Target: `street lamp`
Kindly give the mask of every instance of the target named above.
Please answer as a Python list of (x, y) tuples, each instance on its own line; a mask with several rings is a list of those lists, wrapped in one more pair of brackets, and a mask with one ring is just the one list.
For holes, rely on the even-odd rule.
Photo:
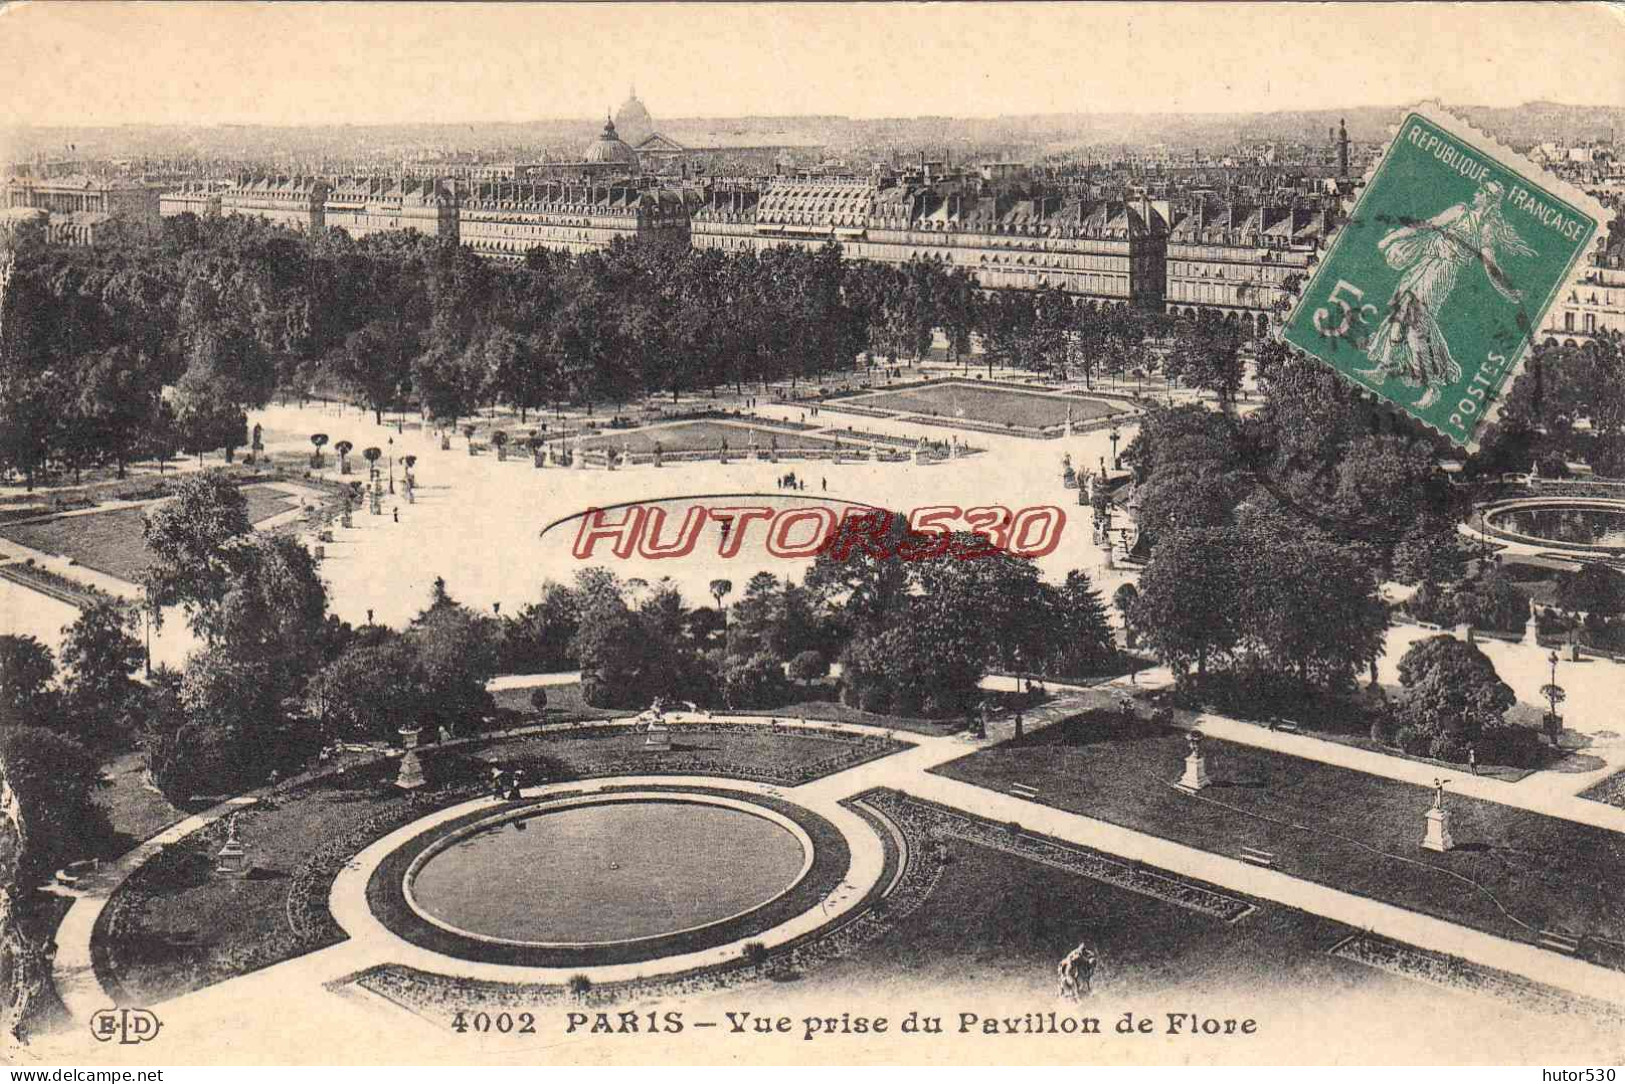
[(1120, 433), (1118, 427), (1114, 424), (1109, 435), (1113, 450), (1113, 469), (1119, 469), (1120, 465), (1117, 452), (1117, 448), (1120, 438)]

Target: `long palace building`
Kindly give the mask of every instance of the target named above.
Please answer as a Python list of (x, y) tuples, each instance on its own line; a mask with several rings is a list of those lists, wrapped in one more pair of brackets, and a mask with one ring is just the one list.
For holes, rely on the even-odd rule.
[(572, 160), (528, 166), (490, 177), (242, 178), (224, 185), (188, 185), (160, 197), (161, 214), (258, 215), (304, 233), (337, 227), (354, 237), (407, 228), (497, 260), (517, 261), (536, 248), (580, 253), (603, 249), (619, 239), (642, 239), (733, 252), (789, 245), (811, 248), (838, 242), (846, 258), (896, 264), (923, 261), (965, 270), (985, 290), (1060, 290), (1075, 298), (1179, 312), (1210, 309), (1266, 323), (1328, 238), (1328, 212), (1297, 207), (1178, 205), (1164, 198), (1103, 199), (1015, 187), (981, 173), (947, 170), (935, 162), (865, 175), (785, 175), (734, 182), (676, 182), (644, 173), (638, 152), (621, 139), (616, 123), (637, 126), (629, 106)]

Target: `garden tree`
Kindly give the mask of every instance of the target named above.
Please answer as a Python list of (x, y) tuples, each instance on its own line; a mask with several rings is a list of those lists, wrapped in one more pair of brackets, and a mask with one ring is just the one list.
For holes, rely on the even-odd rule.
[(1404, 531), (1390, 553), (1390, 575), (1402, 584), (1435, 585), (1457, 581), (1464, 574), (1466, 559), (1459, 542), (1454, 520), (1449, 517), (1423, 513)]
[[(156, 784), (171, 801), (188, 802), (194, 795), (234, 793), (265, 780), (271, 770), (280, 770), (300, 761), (315, 735), (304, 735), (289, 723), (281, 702), (290, 693), (276, 681), (273, 665), (267, 660), (213, 645), (189, 656), (178, 691), (179, 725), (172, 730), (150, 727), (143, 743)], [(160, 723), (174, 718), (162, 706), (156, 711)]]
[(1327, 505), (1328, 515), (1320, 522), (1340, 540), (1369, 546), (1378, 564), (1380, 575), (1404, 577), (1403, 582), (1442, 582), (1459, 577), (1461, 568), (1454, 524), (1454, 499), (1436, 463), (1434, 449), (1426, 442), (1399, 436), (1372, 435), (1353, 440), (1334, 468), (1335, 485)]
[(52, 684), (56, 675), (56, 666), (51, 650), (34, 637), (27, 635), (0, 635), (0, 723), (7, 727), (30, 727), (53, 726), (60, 706)]
[(225, 590), (229, 567), (224, 553), (230, 541), (251, 531), (245, 497), (223, 471), (208, 469), (179, 479), (170, 498), (149, 510), (143, 528), (144, 541), (155, 559), (146, 576), (147, 595), (155, 607), (179, 603), (191, 613), (204, 603), (217, 599)]
[(1625, 611), (1625, 574), (1600, 562), (1586, 562), (1576, 571), (1561, 573), (1558, 577), (1556, 597), (1557, 604), (1565, 610), (1584, 612), (1591, 614), (1615, 614)]
[(865, 711), (905, 715), (958, 716), (979, 698), (978, 684), (986, 669), (984, 634), (965, 611), (951, 610), (940, 620), (914, 620), (901, 615), (884, 629), (861, 633), (849, 641), (840, 659), (843, 667), (841, 693), (842, 702)]
[(16, 886), (36, 886), (48, 880), (56, 870), (72, 862), (101, 853), (113, 839), (106, 811), (91, 798), (100, 776), (98, 760), (81, 744), (53, 731), (26, 725), (0, 726), (0, 779), (12, 797), (11, 810), (21, 822), (20, 853), (14, 855)]
[(311, 679), (306, 696), (308, 711), (317, 721), (325, 738), (349, 740), (393, 740), (398, 729), (419, 719), (422, 691), (414, 673), (417, 663), (414, 643), (408, 637), (386, 629), (376, 639), (356, 641), (325, 666)]
[(229, 462), (236, 447), (240, 447), (248, 441), (246, 416), (234, 402), (223, 397), (214, 385), (184, 382), (176, 390), (176, 424), (181, 450), (189, 454), (198, 455), (200, 465), (205, 452), (218, 448), (223, 448)]
[(417, 722), (431, 727), (444, 726), (455, 732), (466, 730), (470, 720), (480, 720), (494, 711), (495, 705), (485, 686), (496, 673), (498, 660), (495, 621), (458, 605), (430, 605), (415, 618), (405, 634), (414, 655), (412, 673), (419, 705)]
[(416, 336), (403, 330), (402, 322), (394, 318), (374, 318), (350, 333), (345, 339), (343, 349), (330, 357), (330, 370), (336, 379), (374, 413), (376, 424), (381, 424), (381, 411), (394, 405), (411, 372), (411, 358), (416, 352)]
[(1129, 647), (1133, 647), (1136, 635), (1131, 616), (1140, 593), (1134, 582), (1125, 582), (1118, 587), (1113, 595), (1113, 603), (1123, 622)]
[(1236, 528), (1176, 528), (1159, 542), (1139, 583), (1140, 594), (1130, 617), (1140, 636), (1162, 662), (1170, 666), (1181, 683), (1186, 680), (1194, 663), (1198, 681), (1206, 676), (1210, 661), (1235, 649), (1243, 630), (1238, 600), (1250, 575), (1245, 566), (1246, 555)]
[(382, 452), (380, 448), (375, 446), (370, 446), (362, 451), (363, 458), (368, 462), (370, 469), (376, 470), (376, 463), (382, 457)]
[(317, 469), (321, 469), (322, 464), (321, 455), (321, 448), (328, 443), (329, 439), (328, 435), (324, 433), (314, 433), (309, 438), (314, 448), (312, 466)]
[(789, 677), (802, 682), (813, 682), (827, 676), (830, 670), (829, 662), (819, 651), (809, 649), (801, 652), (793, 657), (788, 664), (787, 672)]
[(579, 627), (571, 649), (580, 662), (584, 698), (594, 706), (623, 707), (645, 707), (658, 695), (709, 703), (714, 702), (713, 686), (697, 653), (690, 646), (661, 633), (649, 616), (630, 609), (618, 591), (610, 593), (611, 581), (599, 580), (592, 589), (583, 593)]
[[(908, 607), (910, 619), (940, 626), (944, 630), (976, 630), (979, 640), (976, 653), (985, 665), (1010, 670), (1019, 662), (1034, 668), (1054, 652), (1066, 618), (1056, 612), (1058, 599), (1041, 581), (1034, 561), (997, 551), (973, 560), (926, 560), (915, 563), (910, 571), (913, 584)], [(963, 547), (982, 542), (974, 536), (958, 535), (954, 541)]]
[(729, 579), (712, 579), (708, 586), (709, 592), (715, 600), (719, 611), (723, 609), (723, 600), (733, 591), (733, 584)]
[(1166, 465), (1157, 470), (1140, 488), (1139, 526), (1155, 546), (1157, 540), (1176, 528), (1217, 528), (1232, 522), (1236, 505), (1246, 493), (1246, 482), (1238, 472), (1225, 471), (1206, 463)]
[(516, 616), (505, 620), (502, 667), (505, 673), (548, 673), (578, 668), (579, 663), (570, 652), (571, 642), (579, 628), (580, 602), (569, 587), (549, 581), (543, 583), (540, 600), (523, 607)]
[[(1059, 589), (1054, 610), (1056, 624), (1051, 637), (1053, 654), (1060, 667), (1060, 673), (1081, 675), (1101, 672), (1117, 654), (1105, 605), (1084, 571), (1071, 570)], [(1133, 588), (1130, 583), (1121, 586)]]
[(284, 696), (297, 696), (327, 650), (326, 591), (310, 552), (294, 538), (264, 534), (234, 541), (221, 551), (226, 571), (218, 594), (200, 601), (190, 613), (191, 628), (205, 642), (237, 659), (263, 665)]
[(28, 489), (32, 490), (38, 474), (50, 459), (61, 419), (66, 416), (66, 406), (71, 390), (63, 379), (51, 370), (33, 374), (17, 372), (12, 366), (0, 374), (0, 465), (22, 473)]
[(1241, 334), (1234, 326), (1212, 318), (1205, 310), (1196, 322), (1181, 330), (1177, 336), (1174, 348), (1165, 362), (1165, 371), (1170, 378), (1180, 379), (1187, 385), (1215, 392), (1222, 404), (1229, 406), (1240, 386), (1243, 373), (1239, 353)]
[(129, 738), (136, 723), (132, 711), (138, 707), (140, 686), (132, 678), (145, 659), (142, 643), (130, 634), (134, 615), (129, 605), (109, 599), (99, 599), (83, 610), (74, 622), (65, 629), (60, 659), (67, 674), (63, 683), (64, 720), (81, 742), (94, 749), (108, 749)]
[(769, 707), (784, 703), (790, 694), (782, 663), (769, 652), (757, 652), (749, 655), (733, 653), (724, 659), (720, 668), (720, 677), (725, 705), (731, 709)]
[(100, 454), (113, 460), (120, 478), (124, 478), (126, 465), (141, 446), (144, 430), (156, 420), (161, 387), (157, 367), (149, 356), (129, 345), (118, 345), (91, 355), (80, 364), (78, 376), (79, 392), (76, 411), (93, 446)]
[(1242, 450), (1233, 423), (1222, 415), (1198, 406), (1180, 406), (1172, 408), (1155, 407), (1145, 415), (1139, 432), (1118, 457), (1134, 473), (1136, 482), (1143, 483), (1154, 477), (1159, 469), (1204, 469), (1224, 474), (1243, 468)]
[(815, 605), (829, 615), (836, 634), (846, 630), (872, 628), (898, 609), (910, 585), (905, 561), (880, 556), (861, 541), (872, 534), (879, 536), (878, 548), (892, 553), (909, 534), (907, 519), (890, 511), (845, 517), (838, 526), (830, 543), (816, 557), (802, 580)]
[(335, 453), (339, 458), (341, 475), (348, 473), (347, 457), (353, 449), (353, 443), (347, 440), (340, 440), (334, 444)]
[(1275, 679), (1289, 674), (1301, 690), (1339, 691), (1381, 655), (1389, 618), (1370, 570), (1355, 551), (1309, 533), (1293, 533), (1289, 522), (1276, 515), (1245, 516), (1240, 527), (1241, 552), (1248, 555), (1244, 583), (1235, 601), (1242, 643)]
[(151, 418), (138, 434), (134, 455), (147, 456), (156, 460), (160, 474), (164, 472), (167, 463), (179, 451), (181, 441), (178, 421), (173, 404), (169, 400), (160, 399), (156, 404)]
[(263, 345), (250, 330), (233, 323), (211, 322), (194, 330), (190, 336), (188, 366), (182, 384), (206, 385), (212, 398), (237, 408), (264, 406), (274, 390), (275, 373)]
[(1514, 692), (1497, 676), (1492, 662), (1476, 646), (1441, 634), (1413, 644), (1399, 662), (1399, 678), (1404, 690), (1399, 708), (1403, 724), (1396, 738), (1403, 749), (1447, 760), (1464, 761), (1468, 749), (1494, 729), (1503, 726), (1505, 712), (1516, 703)]
[(772, 652), (771, 641), (775, 630), (783, 617), (783, 600), (778, 579), (771, 573), (763, 571), (754, 573), (746, 583), (742, 597), (732, 608), (729, 649), (746, 656), (765, 651)]

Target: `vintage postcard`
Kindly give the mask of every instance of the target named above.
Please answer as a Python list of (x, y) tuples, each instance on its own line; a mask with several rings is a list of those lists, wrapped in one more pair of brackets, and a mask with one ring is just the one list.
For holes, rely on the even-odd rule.
[(1625, 1058), (1625, 14), (1611, 4), (44, 4), (0, 8), (0, 1053), (9, 1073), (342, 1065), (578, 1068), (623, 1065), (1520, 1066), (1556, 1074)]

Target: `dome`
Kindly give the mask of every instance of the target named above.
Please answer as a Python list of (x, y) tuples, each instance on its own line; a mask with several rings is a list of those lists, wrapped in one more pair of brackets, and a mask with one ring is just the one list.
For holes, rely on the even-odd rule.
[(614, 123), (622, 138), (632, 144), (639, 143), (653, 133), (655, 128), (653, 119), (643, 102), (637, 97), (634, 88), (629, 97), (620, 107), (614, 117)]
[(583, 157), (585, 163), (597, 165), (610, 165), (619, 166), (634, 172), (638, 170), (638, 158), (634, 150), (618, 136), (615, 121), (607, 120), (601, 136), (586, 148)]

